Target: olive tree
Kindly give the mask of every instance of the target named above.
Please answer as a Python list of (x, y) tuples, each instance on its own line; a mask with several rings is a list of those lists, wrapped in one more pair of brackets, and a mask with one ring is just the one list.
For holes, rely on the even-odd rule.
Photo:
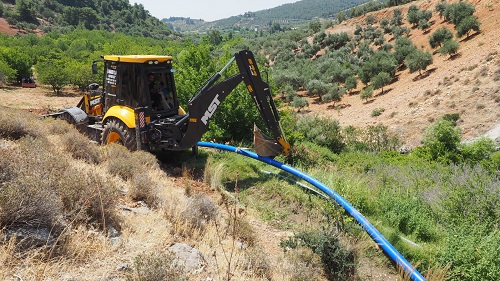
[(422, 75), (421, 71), (426, 69), (429, 65), (433, 63), (433, 59), (431, 54), (427, 52), (423, 51), (417, 49), (417, 50), (408, 55), (405, 62), (406, 65), (409, 69), (411, 73), (417, 71), (418, 69), (420, 77)]

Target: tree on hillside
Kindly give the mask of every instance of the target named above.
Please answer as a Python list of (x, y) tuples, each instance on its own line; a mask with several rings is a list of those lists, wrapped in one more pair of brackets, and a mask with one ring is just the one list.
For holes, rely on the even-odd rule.
[(342, 11), (342, 12), (336, 14), (336, 18), (338, 22), (338, 23), (342, 23), (343, 21), (347, 20), (347, 16), (345, 12)]
[(370, 80), (380, 72), (384, 72), (388, 73), (391, 77), (394, 76), (395, 72), (397, 68), (397, 62), (393, 55), (390, 53), (382, 51), (378, 51), (363, 65), (358, 74), (362, 82), (366, 85), (370, 82)]
[(398, 8), (397, 8), (393, 10), (393, 16), (390, 22), (392, 26), (399, 26), (403, 25), (403, 18), (401, 10)]
[(361, 91), (360, 98), (363, 100), (368, 101), (368, 99), (373, 97), (373, 86), (367, 86)]
[(306, 88), (308, 92), (309, 95), (316, 95), (321, 99), (319, 100), (323, 101), (323, 96), (328, 93), (328, 85), (320, 80), (314, 79), (307, 83)]
[(447, 5), (444, 13), (446, 21), (450, 21), (456, 26), (465, 18), (469, 16), (472, 16), (475, 11), (475, 7), (471, 4), (464, 1), (461, 1), (456, 3), (448, 5)]
[(221, 34), (219, 30), (214, 29), (214, 30), (211, 31), (208, 36), (208, 42), (211, 42), (209, 43), (216, 46), (219, 45), (221, 43), (223, 39)]
[(347, 77), (345, 81), (344, 87), (346, 90), (346, 91), (350, 92), (351, 90), (356, 88), (358, 83), (358, 79), (353, 75), (351, 75)]
[(429, 43), (432, 48), (441, 47), (442, 43), (453, 38), (453, 33), (445, 27), (442, 27), (434, 32), (430, 37), (429, 39)]
[(409, 38), (401, 37), (396, 40), (396, 43), (394, 49), (394, 56), (398, 64), (398, 65), (402, 65), (408, 55), (416, 50), (417, 50), (417, 48)]
[(36, 23), (38, 22), (36, 18), (36, 12), (35, 3), (31, 0), (16, 0), (16, 8), (18, 12), (19, 16), (19, 21), (29, 22), (32, 23)]
[(426, 69), (433, 61), (432, 54), (417, 49), (413, 52), (407, 56), (405, 63), (406, 65), (409, 69), (411, 73), (412, 73), (418, 70), (419, 72), (419, 76), (423, 75), (422, 74), (421, 71)]
[(345, 94), (346, 90), (343, 88), (339, 88), (338, 84), (336, 83), (332, 84), (334, 85), (329, 85), (329, 88), (327, 94), (323, 96), (323, 101), (327, 102), (330, 101), (336, 102), (341, 100), (342, 96)]
[(435, 11), (439, 13), (440, 18), (443, 18), (445, 16), (445, 12), (446, 10), (447, 4), (445, 0), (443, 0), (435, 5)]
[(380, 72), (370, 80), (370, 84), (372, 85), (374, 89), (381, 89), (381, 94), (383, 94), (383, 87), (389, 83), (391, 79), (390, 75), (388, 73), (384, 72)]
[(321, 24), (319, 20), (314, 20), (316, 21), (311, 21), (309, 24), (309, 29), (314, 33), (316, 33), (320, 31), (321, 29)]
[(459, 43), (456, 41), (449, 39), (451, 40), (446, 40), (443, 44), (443, 45), (439, 50), (438, 48), (438, 53), (443, 54), (443, 55), (447, 54), (451, 57), (450, 58), (458, 52), (459, 47)]
[(456, 27), (457, 33), (457, 37), (461, 37), (466, 34), (466, 38), (468, 38), (470, 34), (471, 31), (479, 32), (480, 28), (480, 23), (476, 16), (468, 16), (461, 20), (459, 24)]
[(298, 96), (295, 96), (292, 101), (292, 105), (294, 108), (298, 108), (298, 112), (300, 112), (304, 107), (308, 107), (309, 106), (309, 102), (308, 102), (307, 98)]
[(416, 27), (418, 25), (419, 19), (419, 8), (415, 5), (411, 5), (408, 10), (407, 17), (407, 21), (414, 27)]

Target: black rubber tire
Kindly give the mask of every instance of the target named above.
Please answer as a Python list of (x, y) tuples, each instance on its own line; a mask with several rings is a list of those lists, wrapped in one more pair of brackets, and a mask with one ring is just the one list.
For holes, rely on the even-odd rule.
[(87, 129), (86, 129), (88, 124), (87, 123), (83, 123), (78, 125), (76, 125), (76, 120), (67, 112), (65, 112), (57, 116), (57, 119), (64, 120), (75, 127), (80, 133), (87, 133)]
[(115, 143), (123, 145), (128, 149), (132, 151), (137, 150), (137, 146), (136, 139), (135, 129), (128, 128), (124, 123), (119, 120), (115, 119), (110, 119), (112, 120), (108, 120), (104, 126), (104, 129), (101, 136), (101, 143), (104, 144)]

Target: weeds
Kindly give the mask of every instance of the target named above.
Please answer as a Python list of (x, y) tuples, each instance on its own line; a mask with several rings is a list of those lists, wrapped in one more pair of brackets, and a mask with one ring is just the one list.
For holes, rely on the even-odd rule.
[(36, 118), (33, 114), (26, 113), (0, 106), (0, 138), (11, 140), (18, 140), (23, 137), (27, 136), (35, 138), (45, 136), (46, 134), (42, 127), (36, 122)]
[(132, 281), (161, 281), (168, 280), (185, 281), (189, 280), (181, 265), (179, 265), (174, 254), (170, 253), (165, 253), (160, 251), (156, 251), (153, 253), (144, 253), (134, 258), (134, 263), (133, 272), (129, 274), (127, 280)]
[(99, 151), (97, 146), (91, 143), (87, 137), (81, 134), (73, 128), (70, 127), (68, 123), (68, 131), (62, 138), (63, 147), (67, 152), (71, 154), (73, 158), (77, 159), (81, 159), (91, 164), (98, 164), (100, 160), (99, 157)]
[(304, 232), (296, 234), (295, 236), (284, 241), (280, 245), (281, 247), (294, 249), (300, 246), (309, 248), (320, 257), (322, 262), (324, 271), (330, 280), (352, 280), (355, 276), (355, 266), (356, 268), (354, 252), (345, 249), (339, 242), (337, 234), (332, 233), (331, 231), (320, 230), (318, 231)]
[(158, 194), (158, 183), (155, 182), (148, 173), (144, 172), (142, 173), (138, 173), (134, 174), (131, 183), (131, 187), (128, 192), (130, 198), (136, 201), (142, 201), (146, 203), (150, 207), (154, 208), (160, 206), (161, 200)]
[(196, 229), (203, 230), (208, 223), (216, 219), (218, 214), (218, 208), (210, 198), (202, 193), (199, 193), (194, 196), (190, 198), (184, 210), (181, 212), (180, 217), (183, 221), (187, 222), (191, 227)]
[(374, 109), (371, 113), (371, 117), (374, 117), (379, 116), (386, 110), (382, 108), (376, 108), (378, 109)]

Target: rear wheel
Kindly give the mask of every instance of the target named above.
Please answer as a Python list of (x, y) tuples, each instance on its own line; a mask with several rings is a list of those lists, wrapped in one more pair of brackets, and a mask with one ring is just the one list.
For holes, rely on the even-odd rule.
[(137, 148), (135, 129), (128, 128), (125, 124), (120, 121), (116, 119), (111, 119), (104, 125), (104, 129), (102, 133), (101, 139), (101, 143), (104, 144), (115, 143), (123, 145), (128, 149), (134, 152)]

